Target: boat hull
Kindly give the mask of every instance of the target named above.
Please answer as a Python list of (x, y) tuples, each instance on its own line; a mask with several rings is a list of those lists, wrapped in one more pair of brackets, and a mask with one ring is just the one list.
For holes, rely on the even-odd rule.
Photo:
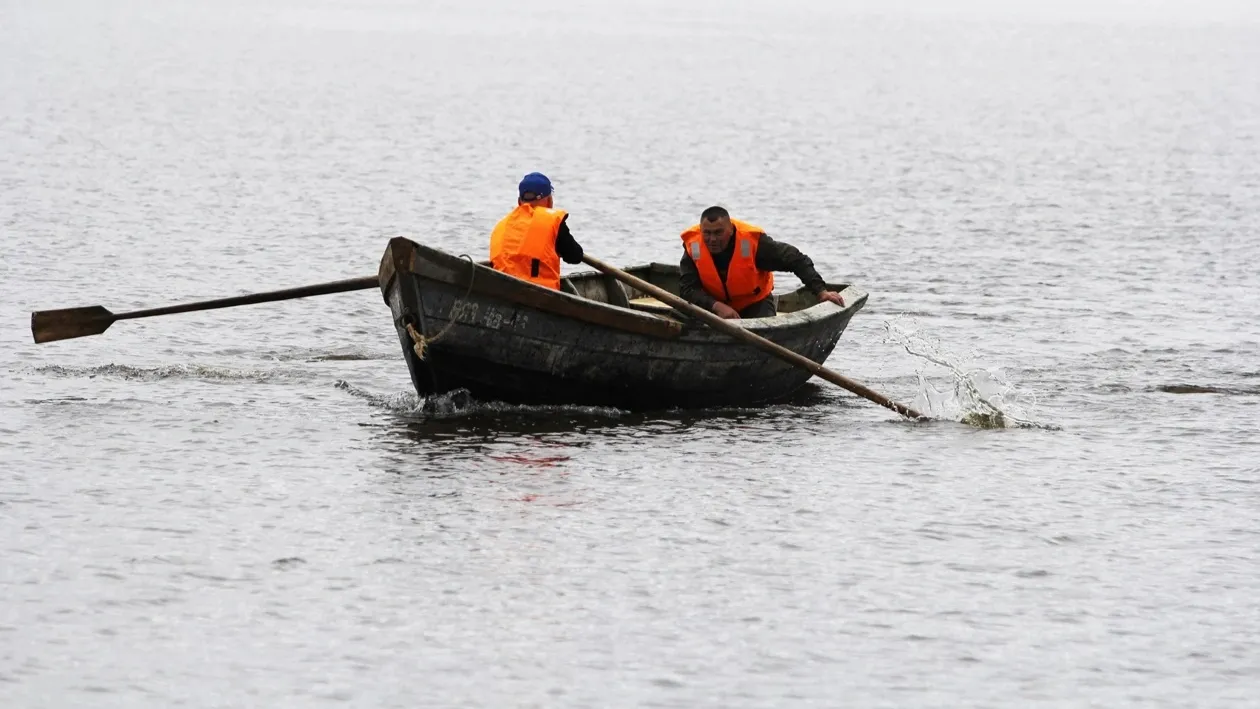
[[(602, 274), (579, 274), (565, 284), (573, 293), (543, 288), (402, 238), (394, 238), (385, 252), (379, 275), (415, 389), (421, 397), (466, 389), (475, 399), (520, 404), (558, 404), (606, 406), (632, 410), (750, 406), (784, 400), (806, 383), (812, 374), (663, 307), (634, 307), (625, 288)], [(866, 294), (850, 287), (845, 288), (846, 308), (827, 303), (774, 317), (743, 321), (743, 325), (772, 341), (820, 363), (831, 353), (853, 314), (864, 305)], [(656, 265), (631, 270), (641, 277), (654, 268), (677, 281), (667, 267)]]

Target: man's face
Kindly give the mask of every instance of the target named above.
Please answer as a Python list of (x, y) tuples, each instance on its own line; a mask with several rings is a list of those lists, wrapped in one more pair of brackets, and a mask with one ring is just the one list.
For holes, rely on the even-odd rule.
[(714, 252), (719, 252), (725, 249), (733, 235), (734, 230), (733, 225), (728, 218), (722, 217), (715, 221), (704, 221), (701, 226), (702, 236), (709, 251)]

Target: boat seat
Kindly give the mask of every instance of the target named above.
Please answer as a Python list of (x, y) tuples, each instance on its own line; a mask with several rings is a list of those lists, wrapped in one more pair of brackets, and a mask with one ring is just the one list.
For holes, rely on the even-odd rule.
[(605, 289), (609, 304), (621, 307), (630, 307), (630, 302), (620, 282), (615, 278), (609, 275), (605, 274), (603, 278)]

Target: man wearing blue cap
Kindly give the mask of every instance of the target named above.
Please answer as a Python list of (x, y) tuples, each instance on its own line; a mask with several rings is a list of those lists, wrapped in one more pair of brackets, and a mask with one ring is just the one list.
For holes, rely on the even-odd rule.
[(583, 250), (570, 233), (566, 222), (568, 213), (553, 207), (552, 184), (542, 173), (534, 172), (525, 176), (518, 185), (518, 206), (495, 226), (490, 239), (490, 258), (493, 269), (556, 290), (560, 290), (560, 260), (573, 264), (582, 263)]

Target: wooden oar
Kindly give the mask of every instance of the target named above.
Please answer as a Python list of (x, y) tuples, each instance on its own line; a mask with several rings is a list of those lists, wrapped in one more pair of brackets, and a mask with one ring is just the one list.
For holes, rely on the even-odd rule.
[(583, 257), (584, 262), (621, 281), (703, 321), (715, 329), (739, 339), (768, 352), (871, 401), (912, 419), (927, 419), (927, 417), (908, 407), (896, 402), (801, 355), (772, 342), (747, 329), (734, 324), (707, 310), (691, 303), (660, 288), (588, 255)]
[(169, 306), (116, 314), (99, 305), (85, 307), (32, 312), (31, 324), (34, 341), (40, 343), (102, 334), (116, 321), (190, 312), (285, 300), (373, 288), (378, 287), (378, 275), (261, 293)]

